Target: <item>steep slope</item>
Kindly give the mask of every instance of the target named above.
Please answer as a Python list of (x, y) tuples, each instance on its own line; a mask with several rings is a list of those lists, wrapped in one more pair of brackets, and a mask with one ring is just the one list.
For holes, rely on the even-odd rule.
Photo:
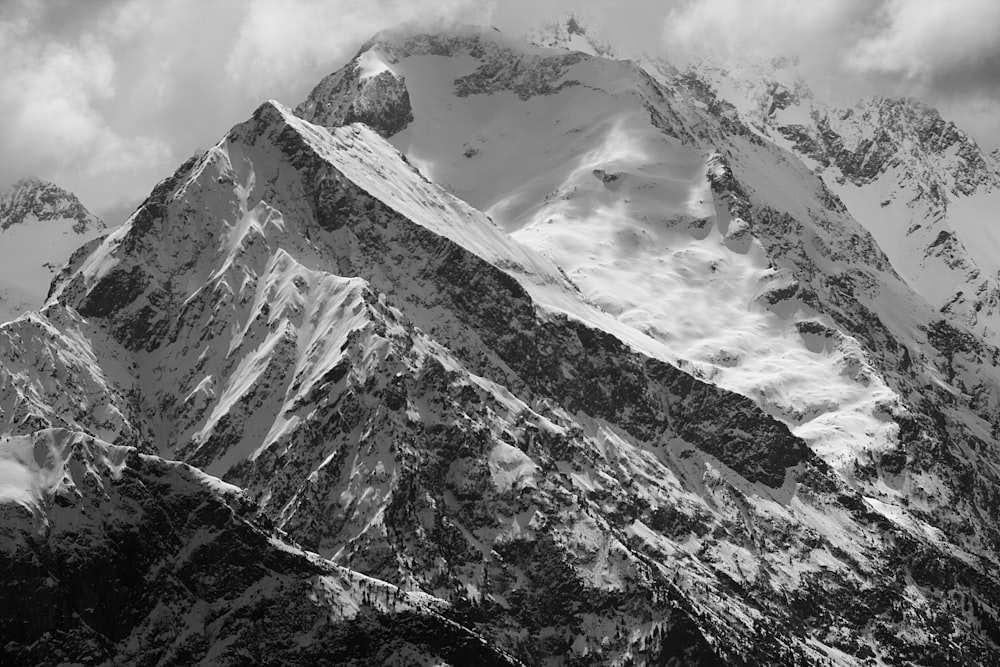
[(585, 53), (589, 55), (618, 59), (618, 52), (599, 28), (594, 25), (592, 17), (580, 16), (575, 13), (570, 13), (564, 17), (541, 24), (529, 30), (524, 39), (525, 42), (548, 48), (556, 48)]
[(609, 45), (582, 18), (572, 17), (529, 32), (528, 39), (534, 43), (594, 53), (611, 58), (632, 59), (670, 91), (691, 94), (699, 105), (717, 117), (728, 130), (738, 132), (739, 125), (796, 154), (823, 179), (886, 252), (894, 268), (917, 293), (992, 342), (996, 343), (998, 286), (997, 241), (986, 222), (1000, 203), (1000, 163), (937, 111), (913, 99), (873, 98), (839, 109), (814, 95), (794, 56), (764, 60), (748, 52), (702, 58), (681, 73), (661, 56), (630, 45)]
[(253, 505), (240, 490), (178, 462), (170, 462), (62, 429), (48, 429), (24, 436), (3, 436), (0, 446), (0, 567), (5, 604), (0, 612), (0, 638), (9, 664), (140, 664), (185, 665), (410, 663), (423, 660), (498, 665), (516, 664), (510, 658), (490, 649), (483, 640), (440, 615), (444, 602), (404, 592), (340, 567), (271, 536), (254, 517)]
[[(732, 222), (725, 201), (716, 202), (707, 172), (718, 141), (725, 141), (758, 172), (785, 157), (728, 134), (715, 120), (666, 92), (634, 65), (551, 51), (522, 52), (489, 32), (451, 37), (385, 35), (369, 43), (361, 57), (386, 60), (408, 84), (416, 120), (391, 140), (430, 177), (487, 212), (517, 238), (551, 256), (590, 300), (632, 331), (627, 340), (665, 361), (692, 363), (714, 381), (755, 399), (762, 393), (788, 392), (766, 400), (775, 412), (816, 416), (854, 404), (869, 412), (892, 393), (873, 386), (858, 387), (839, 367), (854, 362), (811, 349), (789, 323), (762, 308), (746, 308), (764, 293), (787, 286), (790, 276), (773, 265), (764, 247), (748, 235), (747, 222)], [(786, 186), (796, 190), (788, 199), (826, 197), (794, 165), (763, 186), (772, 193)], [(335, 73), (298, 110), (309, 118), (314, 100), (328, 97)], [(817, 377), (824, 377), (822, 396), (814, 398)], [(759, 335), (760, 330), (789, 333), (775, 338)], [(463, 137), (475, 136), (478, 148), (472, 151)], [(802, 369), (783, 373), (774, 372), (782, 366)]]
[[(633, 436), (614, 436), (630, 460), (644, 461), (644, 440), (677, 452), (647, 462), (650, 478), (676, 478), (674, 458), (725, 462), (762, 488), (784, 486), (787, 467), (820, 465), (784, 428), (757, 411), (750, 402), (698, 382), (680, 371), (635, 353), (610, 336), (559, 313), (538, 313), (527, 291), (486, 259), (503, 266), (532, 290), (565, 301), (577, 293), (549, 264), (504, 237), (486, 218), (428, 184), (374, 134), (357, 126), (328, 133), (269, 103), (202, 158), (159, 186), (124, 229), (114, 234), (57, 287), (55, 299), (104, 324), (132, 354), (143, 427), (160, 448), (243, 485), (295, 539), (383, 579), (466, 600), (482, 600), (478, 590), (495, 577), (498, 596), (521, 589), (519, 570), (539, 580), (528, 591), (541, 602), (556, 581), (575, 589), (589, 585), (565, 559), (578, 552), (576, 523), (554, 522), (536, 548), (525, 506), (545, 515), (581, 511), (568, 488), (593, 482), (538, 478), (539, 460), (553, 470), (559, 458), (604, 456), (602, 418)], [(685, 639), (656, 650), (712, 653), (676, 594), (629, 549), (614, 568), (613, 609), (581, 595), (579, 612), (562, 619), (501, 605), (489, 616), (505, 645), (528, 657), (562, 653), (575, 625), (641, 618), (656, 609), (657, 632)], [(624, 595), (622, 576), (647, 582), (660, 592), (648, 600)], [(604, 650), (614, 657), (647, 640), (645, 635), (609, 637)], [(624, 503), (634, 462), (611, 477), (609, 490)], [(523, 632), (554, 624), (552, 642), (539, 644)], [(219, 216), (215, 228), (194, 221), (190, 212), (207, 209)], [(540, 430), (544, 434), (534, 459), (524, 455)], [(591, 414), (582, 427), (572, 415), (581, 411)], [(542, 578), (540, 567), (558, 568)]]
[[(590, 300), (668, 351), (663, 358), (686, 361), (705, 378), (750, 397), (789, 425), (866, 498), (867, 507), (917, 536), (947, 536), (935, 549), (968, 555), (983, 575), (997, 563), (996, 502), (1000, 467), (994, 438), (998, 379), (995, 348), (980, 342), (902, 281), (868, 232), (851, 217), (842, 202), (809, 168), (744, 124), (734, 106), (710, 102), (692, 83), (659, 84), (637, 65), (592, 58), (584, 54), (522, 48), (489, 31), (459, 30), (452, 34), (424, 35), (387, 32), (366, 44), (358, 58), (383, 61), (405, 84), (414, 119), (390, 138), (425, 174), (489, 214), (515, 236), (551, 256)], [(336, 86), (337, 72), (318, 86), (297, 112), (324, 123), (313, 111), (331, 99), (349, 99), (353, 92)], [(989, 627), (997, 612), (991, 606), (982, 623)]]
[(12, 319), (29, 310), (40, 308), (44, 302), (54, 273), (68, 261), (73, 250), (106, 232), (105, 224), (86, 210), (75, 196), (53, 184), (30, 178), (22, 180), (0, 194), (0, 322)]
[(1000, 201), (1000, 164), (955, 125), (943, 119), (937, 111), (915, 100), (877, 97), (840, 110), (815, 98), (792, 59), (777, 59), (769, 63), (701, 61), (679, 78), (707, 104), (725, 107), (760, 134), (798, 154), (814, 169), (879, 243), (900, 275), (933, 305), (952, 314), (994, 343), (997, 335), (998, 242), (987, 223)]

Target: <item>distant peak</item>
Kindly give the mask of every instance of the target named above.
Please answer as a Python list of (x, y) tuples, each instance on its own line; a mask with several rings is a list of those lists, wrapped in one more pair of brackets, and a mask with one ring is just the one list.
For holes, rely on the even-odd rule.
[(15, 183), (11, 188), (15, 190), (25, 188), (34, 188), (47, 185), (51, 187), (58, 187), (53, 184), (42, 180), (35, 176), (26, 176)]
[(85, 208), (74, 194), (57, 185), (34, 176), (28, 176), (21, 179), (0, 194), (0, 229), (6, 229), (12, 225), (22, 223), (32, 217), (40, 221), (67, 219), (75, 220), (74, 231), (82, 234), (93, 228), (104, 229), (105, 224)]
[(594, 23), (586, 16), (576, 12), (570, 12), (554, 21), (542, 24), (530, 30), (525, 37), (526, 41), (535, 45), (547, 48), (559, 48), (582, 52), (592, 55), (615, 59), (619, 55), (599, 28), (594, 27)]
[[(438, 22), (408, 23), (381, 30), (363, 44), (354, 60), (366, 52), (374, 50), (387, 52), (393, 54), (405, 52), (416, 44), (422, 44), (429, 41), (441, 45), (456, 41), (463, 42), (470, 40), (484, 39), (494, 41), (503, 41), (509, 39), (495, 27), (483, 25), (438, 21)], [(436, 55), (450, 55), (443, 52)]]

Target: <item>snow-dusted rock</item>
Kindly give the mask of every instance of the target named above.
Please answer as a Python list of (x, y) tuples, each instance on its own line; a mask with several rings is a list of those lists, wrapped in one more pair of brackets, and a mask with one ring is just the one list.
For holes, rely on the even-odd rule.
[(28, 177), (0, 194), (0, 322), (11, 320), (27, 311), (39, 309), (45, 302), (48, 288), (53, 276), (69, 259), (74, 250), (81, 245), (106, 233), (106, 225), (87, 211), (75, 196), (53, 184)]
[(238, 489), (182, 463), (162, 459), (62, 429), (48, 429), (29, 435), (0, 437), (0, 560), (5, 574), (0, 586), (5, 602), (0, 612), (0, 634), (7, 660), (16, 664), (201, 664), (346, 664), (352, 661), (435, 660), (497, 665), (518, 664), (439, 612), (444, 602), (408, 593), (340, 567), (274, 535), (270, 527), (255, 516), (253, 503)]

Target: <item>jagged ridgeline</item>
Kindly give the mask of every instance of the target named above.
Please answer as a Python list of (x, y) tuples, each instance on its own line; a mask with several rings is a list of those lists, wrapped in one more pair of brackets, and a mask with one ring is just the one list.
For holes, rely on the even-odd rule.
[(56, 277), (45, 309), (0, 326), (0, 485), (4, 605), (0, 641), (15, 664), (733, 664), (990, 664), (1000, 659), (1000, 463), (997, 449), (998, 353), (985, 325), (945, 308), (906, 276), (844, 192), (876, 184), (892, 158), (857, 181), (828, 141), (826, 165), (764, 122), (807, 96), (766, 86), (774, 104), (725, 100), (709, 69), (679, 72), (658, 60), (617, 51), (577, 20), (533, 32), (533, 45), (481, 28), (380, 33), (293, 110), (272, 101), (158, 185), (122, 228), (81, 248)]

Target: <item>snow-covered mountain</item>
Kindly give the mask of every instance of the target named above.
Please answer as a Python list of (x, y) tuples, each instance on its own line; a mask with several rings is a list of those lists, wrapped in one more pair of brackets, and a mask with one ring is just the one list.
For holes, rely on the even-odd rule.
[(1000, 164), (996, 152), (987, 153), (955, 125), (943, 119), (937, 111), (914, 99), (875, 97), (841, 108), (821, 99), (812, 91), (796, 57), (764, 59), (746, 52), (702, 58), (681, 72), (656, 53), (607, 43), (598, 29), (588, 26), (582, 18), (572, 16), (528, 33), (530, 42), (634, 61), (668, 87), (686, 89), (725, 124), (736, 122), (801, 158), (841, 199), (851, 213), (874, 237), (905, 281), (935, 306), (944, 309), (995, 344), (1000, 326), (997, 307), (1000, 302), (1000, 237), (992, 231), (990, 221), (1000, 202)]
[[(24, 600), (2, 640), (27, 661), (154, 659), (167, 664), (280, 661), (481, 664), (988, 664), (1000, 658), (1000, 420), (1000, 352), (974, 324), (921, 292), (806, 155), (718, 95), (711, 82), (649, 58), (622, 62), (579, 23), (535, 32), (537, 46), (482, 28), (382, 32), (292, 110), (272, 101), (159, 184), (123, 227), (79, 250), (58, 276), (45, 309), (0, 327), (0, 483), (8, 590), (47, 590), (49, 608)], [(73, 589), (80, 561), (100, 589)], [(389, 654), (371, 652), (391, 635)]]
[(793, 59), (777, 59), (763, 64), (749, 59), (736, 62), (701, 61), (681, 76), (706, 104), (727, 107), (731, 116), (740, 118), (756, 132), (801, 157), (842, 200), (852, 215), (865, 226), (888, 255), (897, 271), (916, 291), (994, 343), (1000, 330), (997, 307), (1000, 296), (1000, 239), (990, 224), (1000, 202), (1000, 163), (952, 123), (942, 119), (937, 111), (916, 100), (876, 97), (839, 109), (816, 98)]
[(86, 210), (76, 196), (54, 185), (35, 178), (26, 178), (0, 193), (0, 321), (10, 320), (30, 310), (36, 310), (44, 304), (50, 283), (56, 271), (68, 261), (73, 251), (86, 242), (100, 236), (106, 232), (105, 224)]

